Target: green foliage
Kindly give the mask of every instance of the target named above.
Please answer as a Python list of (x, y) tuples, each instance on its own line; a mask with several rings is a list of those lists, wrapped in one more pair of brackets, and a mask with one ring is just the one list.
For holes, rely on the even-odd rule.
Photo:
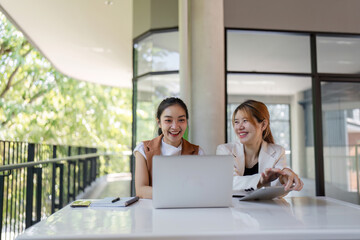
[(131, 147), (131, 124), (132, 120), (131, 101), (132, 90), (99, 85), (75, 80), (67, 77), (58, 72), (24, 37), (21, 32), (17, 31), (11, 24), (4, 15), (0, 14), (0, 139), (8, 140), (25, 141), (29, 142), (97, 147), (116, 152), (130, 151)]

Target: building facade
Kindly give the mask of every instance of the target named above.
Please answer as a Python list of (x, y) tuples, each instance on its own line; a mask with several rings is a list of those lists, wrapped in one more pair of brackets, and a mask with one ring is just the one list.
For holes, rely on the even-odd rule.
[(231, 115), (235, 107), (248, 98), (265, 102), (270, 110), (272, 130), (277, 143), (285, 147), (289, 165), (313, 186), (313, 195), (325, 195), (360, 204), (359, 198), (360, 98), (360, 16), (355, 12), (360, 6), (359, 1), (297, 1), (275, 0), (270, 1), (230, 0), (135, 0), (133, 7), (134, 120), (133, 145), (144, 139), (152, 138), (155, 134), (156, 125), (154, 120), (155, 108), (162, 99), (169, 96), (179, 96), (187, 103), (190, 113), (188, 139), (192, 142), (201, 146), (207, 154), (214, 154), (217, 145), (234, 140), (231, 121)]

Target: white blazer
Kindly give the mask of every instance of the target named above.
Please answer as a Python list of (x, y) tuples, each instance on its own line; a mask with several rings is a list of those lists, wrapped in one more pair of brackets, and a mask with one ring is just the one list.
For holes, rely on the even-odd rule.
[[(267, 143), (268, 142), (263, 141), (261, 147), (258, 159), (258, 174), (251, 175), (247, 176), (243, 176), (245, 169), (245, 163), (244, 150), (243, 143), (242, 145), (238, 139), (237, 141), (232, 143), (222, 144), (217, 147), (216, 154), (219, 155), (228, 155), (237, 156), (234, 159), (233, 190), (233, 194), (240, 194), (246, 189), (252, 190), (257, 189), (257, 185), (259, 181), (261, 176), (261, 172), (264, 172), (266, 168), (276, 168), (283, 169), (286, 165), (285, 149), (279, 145)], [(270, 183), (273, 185), (281, 185), (278, 179)]]

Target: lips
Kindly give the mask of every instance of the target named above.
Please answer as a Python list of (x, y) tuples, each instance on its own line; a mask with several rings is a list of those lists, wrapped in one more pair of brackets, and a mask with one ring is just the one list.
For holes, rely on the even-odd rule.
[(238, 134), (240, 138), (245, 138), (248, 134), (248, 132), (241, 132)]
[(174, 137), (176, 137), (180, 135), (181, 131), (177, 132), (169, 132), (170, 135)]

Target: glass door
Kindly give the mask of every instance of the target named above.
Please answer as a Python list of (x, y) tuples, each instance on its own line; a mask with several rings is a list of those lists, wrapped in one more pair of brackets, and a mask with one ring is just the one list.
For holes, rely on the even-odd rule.
[(359, 185), (359, 166), (360, 132), (360, 79), (359, 81), (347, 82), (321, 81), (321, 87), (323, 142), (324, 167), (325, 185), (325, 194), (327, 196), (357, 204), (360, 204)]

